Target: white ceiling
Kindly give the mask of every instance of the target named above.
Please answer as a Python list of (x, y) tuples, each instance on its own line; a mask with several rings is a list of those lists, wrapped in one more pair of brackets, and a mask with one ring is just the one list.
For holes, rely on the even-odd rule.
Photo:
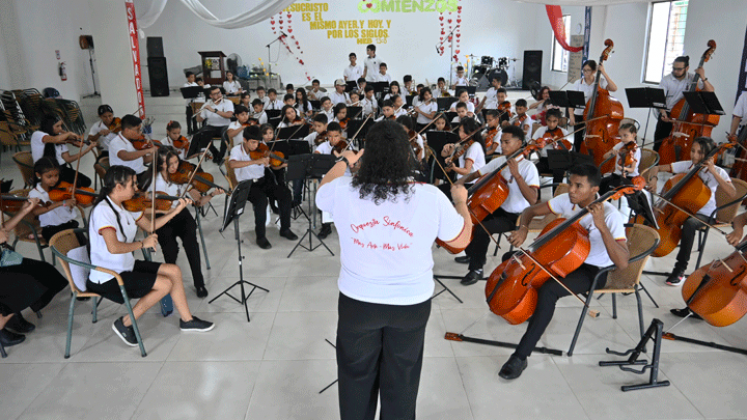
[(519, 0), (520, 2), (531, 3), (535, 3), (547, 5), (572, 6), (598, 6), (615, 4), (619, 4), (643, 2), (649, 2), (652, 0), (554, 0), (550, 2), (546, 0)]

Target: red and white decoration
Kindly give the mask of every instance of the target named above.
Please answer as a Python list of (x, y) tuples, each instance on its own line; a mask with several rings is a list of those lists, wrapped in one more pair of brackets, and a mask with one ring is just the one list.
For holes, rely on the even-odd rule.
[(139, 43), (137, 21), (133, 0), (125, 0), (125, 4), (128, 24), (128, 32), (132, 56), (134, 71), (136, 92), (139, 109), (139, 115), (141, 119), (145, 119), (145, 110), (140, 61)]
[[(293, 35), (292, 20), (292, 14), (289, 12), (285, 13), (281, 12), (274, 16), (270, 20), (270, 24), (274, 34), (280, 36), (279, 40), (289, 53), (304, 69), (304, 74), (308, 82), (309, 81), (313, 80), (306, 70), (306, 66), (302, 56), (303, 51), (300, 45), (300, 41)], [(283, 35), (287, 32), (288, 35)], [(295, 49), (298, 53), (294, 52)]]
[(456, 15), (452, 12), (448, 12), (445, 16), (443, 12), (439, 13), (440, 29), (440, 34), (438, 47), (439, 55), (443, 57), (447, 45), (453, 48), (454, 55), (451, 57), (451, 61), (457, 62), (459, 61), (461, 34), (462, 10), (461, 0), (459, 0)]

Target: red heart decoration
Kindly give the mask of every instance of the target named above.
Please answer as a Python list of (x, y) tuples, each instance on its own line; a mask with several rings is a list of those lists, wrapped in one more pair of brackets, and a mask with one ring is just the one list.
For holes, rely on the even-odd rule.
[(304, 64), (303, 60), (299, 60), (300, 64), (304, 65)]
[(373, 5), (372, 3), (368, 3), (367, 2), (366, 7), (370, 9), (371, 7), (372, 9)]
[(442, 37), (439, 38), (442, 42), (444, 38)]
[(272, 26), (272, 30), (275, 30), (275, 28), (276, 27)]
[(456, 23), (461, 23), (461, 19), (460, 18), (456, 20), (458, 22)]
[(275, 24), (275, 20), (271, 20), (271, 24), (275, 25), (273, 24)]
[(459, 12), (460, 11), (462, 10), (462, 6), (458, 6), (457, 8)]
[(459, 54), (460, 52), (460, 50), (458, 49), (454, 51), (456, 52), (454, 53)]
[(291, 33), (292, 33), (293, 30), (290, 28), (288, 28), (288, 32)]
[(445, 31), (443, 29), (441, 32), (441, 35), (445, 35)]
[(443, 21), (445, 19), (443, 18), (445, 17), (441, 16), (440, 15), (439, 20)]
[(291, 13), (287, 13), (288, 18), (292, 17), (291, 16)]
[[(448, 19), (448, 23), (452, 23), (452, 19)], [(282, 24), (282, 21), (281, 22)]]
[(282, 19), (278, 21), (280, 22), (278, 23), (283, 24), (283, 20)]
[(307, 76), (307, 80), (309, 80), (310, 82), (311, 79), (312, 78)]
[(459, 38), (461, 34), (459, 33), (456, 34), (457, 38)]
[(452, 41), (453, 36), (449, 36), (448, 40), (451, 41)]

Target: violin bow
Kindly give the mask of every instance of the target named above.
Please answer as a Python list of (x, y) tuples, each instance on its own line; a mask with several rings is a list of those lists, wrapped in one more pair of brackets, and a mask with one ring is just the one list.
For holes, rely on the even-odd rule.
[[(477, 133), (481, 131), (485, 128), (485, 124), (482, 124), (475, 130), (466, 137), (455, 144), (454, 150), (453, 150), (449, 159), (453, 159), (453, 157), (456, 153), (457, 149), (456, 145), (462, 145), (470, 139)], [(460, 125), (455, 129), (458, 129), (462, 126)], [(451, 163), (452, 163), (453, 166), (453, 160)], [(440, 167), (440, 162), (439, 165)]]
[(348, 144), (345, 150), (352, 150), (351, 145), (352, 147), (353, 140), (355, 140), (357, 136), (365, 125), (368, 120), (373, 116), (373, 113), (370, 113), (365, 119), (352, 138), (349, 139)]
[[(418, 132), (416, 133), (419, 135), (421, 134), (437, 120), (440, 116), (444, 114), (444, 111), (441, 111), (426, 125)], [(412, 140), (418, 137), (416, 136), (414, 136), (414, 137), (409, 140)]]
[(158, 163), (158, 155), (157, 153), (153, 155), (152, 165), (153, 169), (152, 176), (152, 181), (151, 185), (153, 192), (151, 207), (151, 235), (155, 233), (155, 223), (156, 215), (155, 211), (156, 195), (156, 176), (158, 168), (157, 169)]

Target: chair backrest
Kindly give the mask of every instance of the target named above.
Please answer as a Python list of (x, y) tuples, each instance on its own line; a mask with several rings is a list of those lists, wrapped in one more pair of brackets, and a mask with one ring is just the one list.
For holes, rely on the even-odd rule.
[(554, 193), (554, 197), (556, 197), (562, 194), (570, 192), (569, 191), (569, 184), (563, 183), (561, 183), (557, 185), (557, 186)]
[[(72, 228), (56, 233), (51, 239), (49, 244), (54, 253), (67, 257), (68, 252), (73, 249), (80, 247), (81, 245), (75, 232)], [(71, 290), (81, 294), (83, 292), (75, 285), (69, 263), (63, 258), (59, 258), (60, 263), (67, 277)]]
[(110, 161), (108, 155), (107, 157), (103, 157), (97, 161), (94, 165), (94, 168), (98, 176), (103, 180), (104, 177), (110, 166)]
[(33, 169), (34, 164), (31, 152), (29, 151), (25, 151), (21, 152), (18, 152), (13, 155), (13, 159), (22, 175), (25, 185), (31, 185), (34, 176)]
[(9, 146), (13, 147), (19, 144), (16, 135), (12, 131), (7, 121), (0, 121), (0, 144), (4, 146)]
[(226, 172), (226, 177), (229, 184), (229, 188), (233, 190), (238, 184), (238, 182), (236, 178), (234, 169), (229, 166), (228, 164), (228, 160), (226, 160), (224, 164), (225, 164)]
[(719, 209), (717, 213), (717, 220), (720, 222), (731, 223), (735, 217), (743, 200), (747, 197), (747, 182), (741, 179), (736, 178), (732, 178), (732, 183), (736, 190), (736, 196), (727, 195), (719, 185), (716, 191), (716, 204)]
[(623, 269), (615, 269), (608, 274), (608, 279), (604, 289), (619, 290), (632, 289), (639, 283), (642, 272), (650, 254), (655, 250), (658, 245), (660, 240), (658, 232), (651, 227), (638, 224), (627, 224), (626, 229), (627, 243), (630, 256), (630, 262), (627, 268)]
[(651, 149), (645, 148), (641, 148), (641, 159), (639, 163), (639, 173), (643, 173), (645, 171), (658, 164), (660, 158), (659, 154), (655, 151)]

